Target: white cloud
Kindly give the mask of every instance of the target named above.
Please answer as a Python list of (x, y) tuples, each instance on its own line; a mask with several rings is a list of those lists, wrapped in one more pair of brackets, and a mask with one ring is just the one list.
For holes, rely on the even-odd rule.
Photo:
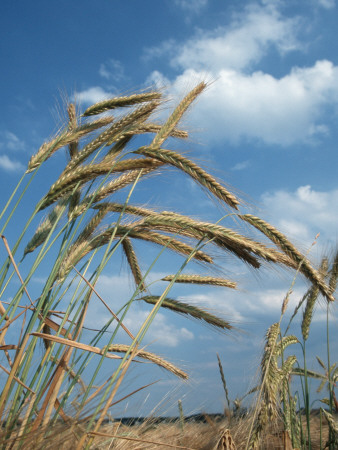
[[(304, 277), (299, 273), (294, 281), (295, 273), (290, 271), (287, 275), (283, 277), (275, 271), (265, 269), (264, 280), (258, 283), (257, 278), (248, 272), (243, 283), (246, 284), (247, 292), (242, 290), (234, 291), (211, 289), (204, 294), (194, 295), (194, 294), (182, 296), (178, 299), (185, 302), (203, 307), (217, 316), (229, 321), (236, 328), (226, 335), (237, 337), (237, 331), (245, 331), (255, 328), (255, 336), (263, 336), (264, 330), (274, 322), (279, 320), (284, 299), (288, 296), (288, 301), (285, 315), (284, 324), (288, 322), (309, 287), (309, 283), (305, 281)], [(326, 318), (325, 314), (326, 306), (325, 302), (319, 302), (316, 307), (316, 311), (313, 319), (318, 322), (325, 322)], [(302, 309), (300, 309), (296, 321), (298, 324), (302, 317)], [(202, 333), (202, 339), (213, 339), (212, 335), (207, 338)], [(289, 291), (292, 285), (292, 289), (289, 293)], [(244, 287), (240, 285), (240, 289)], [(291, 284), (295, 281), (294, 285)]]
[(209, 0), (193, 0), (195, 1), (187, 0), (175, 0), (175, 4), (185, 10), (188, 10), (192, 12), (198, 12), (207, 5), (208, 1)]
[[(174, 317), (167, 317), (159, 311), (153, 321), (146, 335), (145, 343), (155, 343), (160, 346), (175, 347), (186, 341), (194, 340), (194, 334), (185, 327), (179, 327), (174, 324)], [(119, 276), (113, 276), (101, 275), (96, 287), (98, 293), (115, 312), (131, 298), (134, 290), (133, 284), (127, 275), (122, 274)], [(135, 336), (149, 315), (150, 309), (142, 302), (136, 302), (128, 312), (123, 323)], [(89, 307), (86, 322), (86, 326), (93, 328), (99, 328), (105, 325), (110, 318), (110, 314), (100, 301), (94, 295)], [(157, 274), (153, 273), (149, 279), (160, 279), (164, 274)], [(121, 336), (126, 334), (121, 331)]]
[(1, 141), (0, 144), (0, 148), (4, 148), (8, 150), (16, 151), (20, 151), (25, 149), (25, 142), (20, 139), (13, 133), (9, 131), (2, 131), (4, 132), (0, 132), (0, 137)]
[(162, 43), (157, 47), (146, 51), (155, 57), (170, 53), (175, 47), (175, 52), (171, 59), (171, 64), (184, 70), (189, 69), (200, 71), (205, 69), (214, 73), (226, 68), (228, 69), (243, 70), (258, 62), (263, 58), (270, 47), (274, 46), (281, 54), (301, 47), (296, 38), (297, 28), (300, 22), (299, 18), (283, 18), (274, 5), (267, 5), (263, 7), (252, 5), (246, 7), (244, 12), (233, 16), (232, 24), (228, 27), (220, 27), (212, 31), (199, 30), (193, 38), (181, 45), (170, 40)]
[[(174, 325), (174, 320), (168, 320), (160, 311), (156, 316), (147, 332), (146, 338), (146, 342), (156, 343), (158, 345), (169, 347), (176, 347), (186, 341), (195, 339), (193, 333), (184, 327), (178, 327)], [(128, 315), (124, 321), (124, 323), (132, 332), (136, 334), (148, 316), (150, 312), (141, 311), (136, 312), (134, 311)]]
[(6, 171), (11, 172), (15, 172), (24, 170), (24, 166), (21, 162), (12, 160), (6, 155), (0, 155), (0, 168)]
[(172, 94), (182, 96), (182, 92), (202, 80), (212, 81), (209, 87), (200, 97), (189, 117), (193, 127), (202, 124), (208, 132), (206, 139), (216, 142), (228, 141), (236, 143), (243, 139), (286, 146), (298, 143), (306, 143), (313, 142), (330, 133), (330, 118), (328, 112), (335, 108), (338, 97), (338, 67), (328, 60), (320, 60), (308, 67), (293, 67), (286, 75), (278, 77), (270, 73), (254, 70), (258, 63), (273, 49), (281, 54), (303, 48), (297, 39), (297, 28), (301, 25), (300, 18), (284, 18), (273, 3), (267, 2), (265, 6), (248, 6), (243, 13), (234, 16), (231, 25), (209, 32), (199, 30), (194, 38), (182, 44), (166, 41), (147, 53), (154, 56), (167, 55), (172, 66), (181, 71), (171, 82), (158, 71), (154, 71), (147, 80), (159, 85), (165, 85)]
[(298, 141), (308, 141), (316, 135), (327, 134), (327, 128), (319, 121), (323, 107), (334, 103), (338, 96), (338, 68), (328, 61), (318, 61), (313, 67), (293, 69), (290, 74), (278, 79), (266, 73), (255, 72), (249, 76), (232, 71), (222, 70), (219, 74), (219, 78), (200, 100), (200, 108), (207, 118), (213, 115), (212, 121), (207, 125), (212, 127), (211, 134), (219, 138), (226, 137), (232, 141), (237, 141), (241, 138), (258, 139), (270, 144), (290, 145)]
[(177, 44), (175, 40), (173, 39), (169, 39), (157, 45), (152, 47), (148, 47), (143, 50), (143, 53), (141, 58), (145, 61), (148, 61), (154, 58), (158, 58), (162, 56), (163, 55), (169, 55), (173, 56), (175, 52), (175, 48), (177, 48)]
[[(280, 289), (265, 289), (261, 291), (257, 291), (253, 293), (254, 301), (251, 310), (254, 315), (273, 314), (277, 321), (281, 312), (281, 308), (289, 288), (284, 290)], [(295, 310), (298, 306), (309, 286), (304, 284), (302, 289), (293, 289), (288, 298), (287, 308), (285, 313), (286, 317), (284, 324), (288, 322)], [(326, 307), (325, 303), (317, 303), (314, 315), (313, 320), (317, 322), (326, 322)], [(302, 318), (303, 309), (305, 305), (303, 305), (298, 313), (298, 318), (297, 322), (299, 322)], [(250, 307), (247, 303), (247, 311), (250, 311)]]
[[(317, 191), (308, 186), (301, 186), (294, 191), (281, 190), (264, 194), (261, 199), (262, 211), (259, 215), (285, 234), (304, 254), (309, 250), (308, 257), (315, 266), (319, 265), (321, 258), (325, 255), (332, 257), (336, 250), (338, 241), (338, 188), (330, 191)], [(180, 296), (179, 300), (206, 307), (211, 313), (219, 314), (235, 326), (239, 324), (240, 329), (251, 323), (262, 322), (274, 316), (277, 322), (280, 314), (282, 303), (293, 281), (295, 275), (294, 271), (279, 270), (276, 265), (268, 265), (257, 272), (237, 270), (232, 267), (234, 274), (230, 277), (238, 282), (238, 290), (207, 289), (202, 293), (198, 292)], [(299, 274), (293, 287), (288, 306), (288, 316), (292, 313), (309, 286), (303, 275)], [(323, 304), (318, 304), (315, 320), (320, 321), (325, 319)], [(311, 246), (319, 232), (315, 246)], [(258, 235), (258, 241), (263, 236)]]
[[(231, 324), (244, 321), (247, 311), (245, 307), (242, 309), (238, 302), (239, 297), (243, 297), (241, 292), (227, 289), (219, 289), (215, 288), (208, 290), (204, 289), (205, 293), (194, 293), (180, 296), (177, 300), (199, 307), (204, 308), (209, 312), (218, 316), (220, 316), (225, 320), (230, 322)], [(241, 305), (243, 305), (242, 301)]]
[(321, 248), (328, 245), (335, 246), (338, 241), (338, 189), (325, 192), (321, 192), (313, 190), (310, 185), (300, 187), (294, 192), (290, 192), (281, 190), (263, 195), (262, 199), (264, 207), (269, 215), (268, 220), (274, 225), (289, 236), (291, 240), (294, 238), (302, 244), (310, 246), (318, 232), (320, 232), (318, 243)]
[(106, 62), (100, 65), (99, 74), (104, 78), (108, 80), (119, 81), (120, 81), (126, 77), (124, 72), (124, 68), (122, 64), (119, 60), (114, 59), (110, 59)]
[[(208, 78), (217, 78), (200, 97), (197, 104), (192, 110), (189, 117), (194, 124), (202, 124), (208, 132), (207, 140), (218, 142), (225, 139), (235, 143), (242, 139), (252, 139), (270, 144), (288, 146), (298, 142), (311, 142), (315, 139), (329, 133), (328, 125), (324, 121), (323, 113), (326, 108), (333, 108), (338, 98), (338, 67), (333, 65), (329, 60), (317, 61), (313, 67), (295, 68), (287, 75), (279, 79), (267, 73), (257, 72), (247, 75), (231, 69), (221, 69), (217, 75), (210, 74)], [(206, 74), (189, 69), (175, 79), (170, 86), (170, 91), (175, 95), (182, 94), (182, 89), (206, 78)], [(157, 72), (148, 78), (158, 83), (167, 81)]]
[(167, 89), (172, 85), (171, 81), (160, 72), (156, 70), (155, 69), (147, 78), (145, 84), (148, 85), (153, 85), (158, 89), (163, 89), (163, 90)]
[(318, 4), (326, 9), (332, 9), (336, 6), (335, 4), (335, 0), (318, 0)]
[(98, 86), (95, 86), (79, 92), (76, 92), (74, 96), (76, 101), (83, 104), (87, 105), (92, 104), (108, 99), (112, 97), (112, 93), (106, 91), (102, 88)]
[[(196, 304), (205, 308), (209, 311), (227, 320), (235, 327), (242, 328), (246, 323), (260, 322), (264, 316), (271, 318), (272, 315), (277, 321), (280, 314), (283, 301), (291, 284), (292, 278), (284, 281), (284, 286), (280, 287), (273, 287), (277, 284), (275, 274), (265, 277), (264, 282), (264, 286), (258, 289), (257, 282), (248, 272), (246, 279), (250, 284), (250, 292), (236, 291), (233, 292), (225, 291), (221, 294), (219, 290), (213, 289), (205, 294), (199, 295), (189, 295), (180, 297), (180, 300), (192, 304)], [(306, 290), (306, 286), (302, 288), (294, 288), (289, 298), (288, 311), (293, 312)]]
[(250, 166), (250, 162), (251, 161), (247, 160), (242, 162), (236, 164), (236, 165), (231, 168), (232, 171), (238, 171), (243, 170), (249, 167)]

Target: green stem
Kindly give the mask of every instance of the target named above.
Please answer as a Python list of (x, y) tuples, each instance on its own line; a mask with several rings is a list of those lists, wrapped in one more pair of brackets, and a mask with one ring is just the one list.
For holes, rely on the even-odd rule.
[[(329, 323), (329, 305), (327, 301), (326, 319), (326, 323), (327, 353), (327, 361), (328, 361), (327, 365), (328, 375), (329, 397), (329, 406), (330, 414), (334, 413), (333, 412), (333, 384), (331, 374), (330, 352), (330, 344)], [(334, 442), (334, 436), (332, 431), (330, 427), (329, 432), (329, 450), (334, 450), (334, 448), (332, 442)]]
[(310, 422), (310, 412), (309, 393), (308, 378), (307, 374), (306, 355), (306, 341), (304, 341), (303, 347), (304, 369), (304, 382), (305, 386), (304, 393), (304, 402), (306, 418), (307, 426), (308, 446), (308, 450), (311, 450), (312, 446), (311, 447)]

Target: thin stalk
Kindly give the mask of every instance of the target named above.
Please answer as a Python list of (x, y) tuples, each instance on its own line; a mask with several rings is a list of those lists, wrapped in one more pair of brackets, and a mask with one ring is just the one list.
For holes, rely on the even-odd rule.
[[(30, 178), (22, 192), (19, 197), (5, 223), (0, 232), (0, 235), (3, 235), (8, 224), (18, 206), (27, 190), (37, 173), (38, 171), (37, 169)], [(36, 214), (40, 206), (40, 201), (36, 206), (32, 214), (26, 223), (24, 228), (22, 232), (12, 250), (12, 254), (15, 255), (17, 249), (26, 231)], [(14, 195), (26, 174), (26, 172), (22, 177), (17, 186), (6, 205), (0, 217), (1, 218), (5, 210), (9, 205)], [(0, 281), (1, 286), (3, 281), (5, 275), (3, 275)], [(1, 273), (3, 269), (1, 269), (0, 273)]]
[[(169, 244), (169, 241), (166, 246), (163, 247), (148, 269), (136, 290), (134, 294), (127, 304), (122, 307), (120, 311), (117, 312), (117, 316), (121, 310), (125, 310), (124, 311), (120, 319), (120, 322), (123, 322), (124, 318), (126, 315), (132, 303), (136, 297), (141, 291), (141, 287), (144, 281), (161, 255), (165, 250)], [(98, 335), (97, 338), (92, 340), (92, 345), (96, 345), (100, 338), (100, 334), (102, 335), (104, 328), (105, 330), (114, 319), (113, 316), (108, 323), (101, 331)], [(108, 346), (112, 343), (117, 333), (119, 326), (119, 322), (118, 324), (113, 333)], [(91, 381), (88, 386), (88, 392), (90, 387), (93, 383), (95, 378), (96, 378), (97, 374), (94, 374)], [(85, 393), (84, 399), (82, 405), (84, 404), (84, 400), (87, 398)], [(100, 371), (98, 366), (96, 372)], [(122, 366), (122, 361), (121, 364)]]
[(322, 409), (320, 409), (320, 450), (323, 450), (322, 443)]
[(4, 410), (5, 402), (7, 398), (10, 386), (15, 375), (17, 369), (20, 363), (22, 355), (25, 349), (27, 343), (30, 336), (29, 335), (25, 335), (24, 340), (23, 340), (19, 351), (16, 357), (10, 374), (0, 397), (0, 420), (1, 420)]
[[(26, 175), (26, 173), (24, 173), (14, 189), (11, 195), (6, 204), (3, 208), (1, 213), (0, 214), (0, 221), (11, 203), (15, 195), (24, 179)], [(4, 228), (0, 231), (0, 234), (3, 234), (5, 228), (8, 222), (8, 220), (5, 224)]]
[[(109, 252), (109, 246), (108, 246), (99, 266), (96, 270), (96, 280), (108, 260), (107, 256)], [(93, 383), (97, 375), (102, 364), (104, 359), (104, 355), (96, 369), (96, 370), (93, 377), (92, 376), (92, 381)], [(139, 175), (135, 181), (125, 204), (127, 204), (134, 188), (138, 180), (142, 173), (142, 171), (140, 171)], [(89, 384), (87, 391), (87, 395), (86, 393), (83, 398), (82, 402), (83, 404), (88, 394), (89, 394), (90, 386)], [(119, 221), (120, 221), (122, 217), (123, 212), (122, 210), (120, 216)], [(118, 243), (114, 246), (114, 252), (117, 247)], [(111, 240), (112, 241), (114, 237), (114, 235), (113, 234)], [(116, 332), (117, 332), (119, 325), (119, 323), (116, 330)], [(110, 253), (109, 258), (113, 255), (111, 254)], [(95, 280), (93, 284), (97, 283), (96, 282)], [(81, 410), (81, 407), (78, 409)]]
[[(109, 256), (110, 246), (114, 238), (115, 233), (113, 233), (104, 255), (96, 271), (96, 275), (93, 284), (95, 285), (97, 279), (99, 275), (103, 269), (108, 260), (112, 255), (111, 253)], [(88, 386), (87, 395), (85, 394), (83, 397), (82, 402), (80, 406), (80, 410), (84, 404), (87, 397), (89, 393), (89, 390), (97, 376), (102, 365), (105, 357), (105, 352), (100, 361)], [(124, 213), (124, 210), (127, 205), (129, 201), (136, 184), (142, 174), (141, 170), (133, 185), (131, 189), (125, 202), (124, 207), (121, 212), (117, 221), (115, 229), (116, 230), (121, 220)], [(107, 347), (112, 343), (119, 329), (120, 325), (123, 321), (124, 315), (118, 323), (112, 336)], [(122, 237), (114, 246), (112, 250), (115, 251), (117, 247), (122, 241)]]
[(312, 446), (311, 444), (310, 423), (310, 403), (309, 394), (308, 377), (307, 373), (306, 354), (306, 342), (305, 340), (302, 346), (303, 351), (304, 369), (304, 402), (306, 418), (307, 428), (308, 449), (311, 450)]
[[(120, 382), (124, 376), (126, 369), (138, 347), (142, 341), (150, 325), (154, 319), (163, 301), (169, 292), (175, 282), (175, 277), (174, 277), (162, 294), (150, 313), (142, 325), (136, 336), (125, 355), (101, 398), (99, 403), (88, 424), (87, 429), (89, 431), (95, 420), (96, 416), (102, 405), (108, 393), (118, 376), (121, 370), (122, 370), (121, 374), (119, 378)], [(106, 402), (106, 407), (104, 407), (99, 419), (97, 420), (93, 431), (95, 432), (98, 430), (107, 411), (106, 410), (112, 402), (113, 399), (116, 392), (116, 386)], [(205, 245), (201, 245), (201, 240), (199, 243), (183, 263), (176, 275), (179, 276), (182, 271), (192, 258), (199, 248)], [(88, 449), (92, 442), (92, 438), (90, 438), (85, 448)], [(126, 366), (125, 364), (129, 355), (131, 355)], [(119, 385), (118, 381), (117, 387)]]
[[(55, 346), (55, 343), (53, 343), (48, 349), (45, 356), (32, 380), (31, 385), (35, 386), (35, 382), (39, 374), (41, 375), (38, 381), (37, 379), (36, 390), (38, 391), (39, 395), (36, 400), (36, 404), (38, 404), (39, 400), (45, 391), (51, 376), (54, 369), (55, 364), (53, 362), (46, 373), (47, 365), (49, 361), (53, 350)], [(65, 319), (69, 314), (69, 310), (71, 313), (73, 300), (75, 294), (74, 294), (69, 306), (64, 317)], [(59, 347), (54, 357), (55, 360), (57, 360), (62, 350), (62, 346)], [(72, 281), (61, 295), (61, 299), (69, 289), (72, 283)], [(50, 303), (52, 303), (54, 298), (58, 296), (57, 291), (51, 299)], [(71, 327), (75, 319), (74, 318), (66, 335), (68, 335), (71, 331)], [(60, 330), (63, 327), (64, 323), (62, 322), (60, 326)], [(79, 298), (81, 298), (83, 294), (79, 293)], [(80, 280), (79, 285), (82, 284)], [(61, 286), (57, 289), (60, 290)], [(31, 417), (28, 418), (31, 419)]]
[(179, 420), (181, 432), (183, 435), (184, 429), (184, 416), (182, 402), (181, 400), (178, 400), (179, 418)]
[[(330, 352), (330, 343), (329, 322), (329, 306), (327, 302), (326, 317), (326, 329), (327, 351), (327, 359), (328, 363), (327, 368), (328, 373), (329, 395), (329, 406), (330, 414), (334, 413), (333, 412), (333, 396), (332, 394), (333, 390), (333, 386), (331, 374)], [(330, 442), (329, 450), (334, 450), (333, 444), (330, 444), (334, 441), (334, 437), (331, 428), (329, 430), (329, 442)]]

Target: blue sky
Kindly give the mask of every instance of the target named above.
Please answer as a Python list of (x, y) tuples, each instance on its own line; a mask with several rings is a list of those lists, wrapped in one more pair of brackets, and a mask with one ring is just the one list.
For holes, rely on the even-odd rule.
[[(37, 2), (8, 2), (3, 6), (0, 21), (2, 69), (1, 73), (0, 152), (1, 202), (5, 202), (23, 171), (30, 157), (63, 123), (66, 99), (75, 99), (82, 109), (95, 101), (154, 85), (164, 88), (170, 98), (168, 108), (203, 79), (211, 84), (182, 121), (182, 127), (191, 132), (188, 143), (175, 143), (176, 148), (188, 151), (191, 157), (234, 188), (246, 201), (248, 210), (268, 220), (282, 230), (305, 252), (319, 232), (320, 236), (309, 256), (317, 263), (326, 251), (332, 254), (338, 240), (338, 182), (337, 178), (338, 60), (336, 27), (338, 16), (335, 0), (258, 1), (182, 0), (107, 1), (93, 2), (86, 0)], [(146, 411), (174, 386), (186, 392), (183, 405), (187, 413), (205, 409), (210, 412), (222, 410), (222, 389), (217, 368), (216, 351), (221, 355), (232, 398), (239, 396), (254, 383), (264, 332), (271, 323), (278, 320), (281, 302), (292, 280), (292, 273), (267, 270), (257, 276), (231, 259), (223, 258), (224, 270), (239, 282), (240, 290), (236, 293), (207, 288), (175, 288), (171, 295), (201, 304), (230, 318), (243, 332), (225, 336), (191, 322), (161, 312), (149, 333), (147, 342), (155, 341), (150, 348), (186, 368), (193, 381), (182, 386), (159, 372), (153, 377), (163, 377), (145, 406), (140, 396), (138, 409)], [(206, 220), (218, 220), (223, 213), (188, 181), (167, 176), (155, 189), (151, 181), (146, 184), (137, 200), (173, 208)], [(31, 191), (21, 212), (23, 219), (31, 206), (47, 191), (48, 183), (56, 178), (65, 160), (61, 151), (46, 167), (45, 175)], [(119, 292), (119, 301), (133, 288), (123, 265), (117, 276), (105, 275), (100, 284), (101, 294), (108, 297), (113, 290)], [(315, 317), (312, 347), (315, 355), (321, 352), (319, 337), (323, 325), (324, 309), (319, 305)], [(169, 259), (153, 275), (155, 280), (175, 267), (176, 260)], [(129, 320), (131, 328), (141, 322), (148, 310), (140, 307)], [(306, 288), (301, 282), (296, 284), (291, 307), (295, 305)], [(10, 229), (8, 239), (14, 241), (21, 224), (16, 221)], [(98, 307), (92, 312), (98, 322), (106, 320), (105, 312)], [(332, 307), (332, 334), (337, 337), (336, 308)], [(333, 360), (337, 361), (337, 346), (334, 346)], [(174, 404), (180, 393), (170, 395)]]

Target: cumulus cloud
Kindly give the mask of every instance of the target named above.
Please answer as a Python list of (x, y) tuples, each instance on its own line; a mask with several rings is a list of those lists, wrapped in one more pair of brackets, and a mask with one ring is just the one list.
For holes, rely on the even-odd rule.
[(318, 4), (326, 9), (333, 9), (335, 6), (335, 0), (318, 0)]
[(216, 73), (224, 68), (238, 70), (249, 69), (254, 64), (258, 64), (272, 46), (281, 54), (301, 49), (302, 45), (297, 38), (297, 31), (301, 22), (300, 17), (290, 18), (284, 18), (280, 13), (275, 5), (271, 4), (260, 6), (252, 4), (246, 7), (242, 13), (234, 15), (231, 24), (211, 31), (199, 29), (192, 38), (183, 43), (179, 43), (172, 39), (160, 43), (155, 47), (147, 48), (143, 51), (147, 57), (157, 58), (163, 56), (170, 57), (170, 64), (174, 67), (182, 69), (206, 70)]
[[(317, 267), (324, 255), (332, 257), (336, 250), (338, 241), (338, 189), (327, 191), (318, 191), (308, 185), (299, 187), (294, 191), (280, 190), (264, 194), (261, 199), (262, 209), (261, 216), (288, 236), (291, 241), (305, 253), (309, 250), (308, 257)], [(291, 285), (296, 274), (292, 271), (278, 270), (277, 266), (270, 265), (257, 272), (236, 270), (231, 278), (238, 282), (238, 291), (205, 288), (203, 293), (197, 291), (180, 296), (179, 300), (206, 307), (209, 311), (219, 314), (235, 326), (246, 327), (246, 324), (259, 322), (266, 323), (267, 319), (271, 320), (279, 317), (283, 300)], [(289, 300), (288, 315), (292, 314), (295, 308), (310, 285), (303, 276), (298, 275)], [(325, 320), (325, 308), (320, 304), (317, 308), (315, 320), (320, 321)], [(319, 232), (315, 247), (311, 246)]]
[(111, 96), (112, 98), (112, 93), (110, 92), (105, 91), (102, 87), (98, 86), (93, 86), (95, 87), (92, 87), (82, 91), (76, 92), (74, 96), (76, 101), (85, 105), (93, 104), (110, 98)]
[(236, 300), (232, 301), (232, 299), (238, 299), (240, 293), (228, 290), (214, 288), (210, 290), (205, 289), (205, 293), (194, 293), (180, 296), (178, 299), (189, 304), (205, 308), (212, 313), (220, 316), (231, 323), (242, 322), (245, 316), (244, 312), (246, 308), (242, 309), (238, 307)]
[[(286, 275), (277, 275), (276, 271), (269, 270), (264, 275), (264, 281), (257, 283), (257, 278), (248, 272), (242, 285), (238, 291), (232, 291), (226, 290), (222, 292), (216, 289), (207, 290), (204, 294), (191, 294), (178, 297), (182, 302), (186, 302), (190, 304), (195, 304), (205, 308), (209, 311), (227, 320), (234, 326), (234, 330), (226, 335), (238, 337), (239, 331), (243, 331), (254, 330), (255, 336), (263, 336), (266, 329), (272, 323), (279, 320), (284, 299), (289, 292), (284, 324), (288, 322), (302, 298), (309, 288), (309, 284), (300, 274), (296, 279), (291, 292), (289, 291), (294, 279), (295, 274), (291, 272)], [(325, 302), (317, 304), (314, 320), (318, 322), (325, 322)], [(302, 314), (302, 308), (298, 315), (297, 323), (301, 320)], [(245, 287), (246, 291), (242, 288)]]
[(207, 140), (218, 142), (227, 140), (233, 143), (245, 140), (288, 146), (297, 143), (310, 143), (330, 133), (330, 118), (328, 112), (334, 110), (338, 97), (338, 67), (328, 60), (320, 60), (307, 67), (293, 67), (289, 73), (279, 77), (271, 73), (256, 70), (259, 63), (273, 51), (283, 54), (303, 48), (297, 38), (297, 30), (301, 23), (299, 17), (287, 18), (282, 16), (275, 5), (269, 2), (264, 6), (248, 6), (243, 13), (234, 16), (231, 25), (211, 31), (198, 31), (195, 37), (181, 44), (168, 41), (148, 50), (148, 54), (157, 57), (164, 54), (170, 59), (170, 65), (182, 72), (170, 81), (158, 71), (154, 71), (147, 80), (159, 85), (166, 85), (174, 96), (179, 95), (196, 82), (203, 80), (212, 81), (209, 87), (202, 95), (189, 116), (194, 125), (203, 123), (208, 132)]
[(16, 172), (24, 170), (24, 166), (21, 162), (10, 159), (7, 155), (0, 155), (0, 168), (6, 171), (11, 172)]
[(166, 77), (159, 71), (155, 70), (147, 77), (146, 82), (147, 85), (154, 85), (159, 89), (163, 89), (167, 88), (171, 85), (171, 81)]
[(319, 245), (325, 246), (329, 245), (334, 246), (338, 243), (338, 189), (322, 192), (312, 189), (310, 185), (300, 186), (295, 192), (291, 192), (284, 190), (264, 194), (262, 200), (264, 207), (268, 212), (268, 220), (284, 232), (303, 244), (309, 246), (313, 242), (316, 235), (320, 233)]
[[(7, 130), (5, 131), (0, 131), (0, 149), (5, 152), (9, 152), (11, 153), (17, 151), (21, 151), (25, 149), (25, 143), (13, 133)], [(24, 170), (24, 165), (20, 162), (14, 159), (6, 154), (2, 154), (0, 157), (0, 168), (6, 171), (11, 172), (15, 172)]]
[[(185, 327), (178, 327), (174, 324), (175, 320), (170, 321), (161, 313), (157, 313), (157, 314), (148, 331), (146, 337), (146, 341), (155, 343), (158, 345), (169, 347), (176, 347), (184, 342), (189, 341), (194, 339), (194, 334)], [(129, 315), (124, 322), (126, 326), (132, 330), (132, 332), (137, 332), (148, 316), (149, 312), (137, 312)]]
[[(291, 284), (293, 275), (291, 273), (288, 280), (281, 281), (276, 279), (276, 274), (264, 277), (264, 286), (259, 286), (256, 279), (248, 273), (246, 278), (248, 293), (240, 290), (235, 292), (223, 291), (223, 293), (218, 290), (214, 289), (208, 291), (204, 294), (196, 295), (188, 295), (180, 297), (180, 300), (192, 304), (197, 304), (204, 307), (208, 310), (230, 322), (235, 328), (233, 335), (237, 335), (236, 330), (251, 328), (253, 324), (257, 324), (258, 328), (263, 328), (260, 333), (262, 337), (267, 324), (278, 320), (281, 313), (281, 309), (283, 302)], [(290, 294), (287, 312), (287, 316), (291, 315), (302, 298), (307, 289), (307, 287), (299, 277), (297, 287), (293, 287), (292, 293)], [(319, 316), (321, 320), (323, 316)]]
[(244, 161), (243, 161), (236, 164), (230, 169), (233, 171), (238, 171), (243, 170), (249, 167), (250, 165), (250, 161), (248, 160)]
[(173, 57), (173, 56), (175, 52), (175, 47), (177, 50), (177, 44), (175, 40), (173, 39), (168, 39), (155, 46), (145, 48), (141, 57), (144, 61), (149, 61), (153, 59), (162, 57), (164, 55), (171, 57)]
[(175, 5), (178, 6), (184, 10), (187, 10), (193, 12), (198, 12), (207, 5), (208, 1), (209, 0), (194, 0), (193, 2), (189, 0), (175, 0)]
[(21, 151), (25, 149), (25, 143), (18, 136), (11, 132), (7, 130), (5, 131), (0, 132), (0, 148), (4, 148), (8, 150), (15, 151)]
[[(255, 72), (249, 75), (226, 69), (220, 71), (217, 80), (201, 97), (197, 106), (192, 112), (192, 117), (200, 123), (203, 115), (203, 121), (213, 139), (219, 141), (224, 138), (236, 143), (241, 139), (252, 139), (271, 144), (289, 145), (299, 142), (307, 142), (318, 136), (326, 135), (329, 131), (323, 117), (323, 111), (325, 107), (332, 106), (338, 97), (338, 68), (328, 61), (324, 60), (316, 63), (313, 67), (303, 68), (294, 68), (290, 74), (278, 79), (267, 73)], [(198, 73), (188, 70), (175, 80), (173, 88), (177, 89), (176, 85), (193, 78), (198, 79)]]
[(117, 81), (121, 81), (121, 80), (126, 78), (123, 65), (122, 64), (119, 60), (113, 59), (109, 59), (107, 62), (100, 64), (99, 75), (108, 80)]
[(299, 18), (283, 18), (275, 6), (269, 5), (262, 7), (255, 5), (251, 5), (246, 8), (244, 13), (235, 15), (230, 27), (221, 27), (212, 31), (199, 30), (195, 36), (180, 46), (176, 47), (176, 54), (171, 61), (171, 65), (186, 69), (193, 69), (199, 71), (207, 69), (215, 73), (225, 68), (239, 70), (247, 69), (253, 64), (258, 62), (264, 57), (271, 46), (275, 47), (279, 53), (283, 53), (300, 48), (300, 44), (296, 38), (297, 28), (299, 24)]
[[(0, 150), (11, 153), (17, 151), (21, 151), (25, 149), (25, 143), (20, 139), (15, 134), (10, 131), (0, 131)], [(1, 169), (7, 172), (19, 172), (24, 170), (24, 165), (20, 162), (14, 159), (6, 154), (2, 154), (0, 157), (0, 169)]]
[[(186, 341), (194, 340), (194, 334), (187, 328), (175, 325), (175, 317), (170, 318), (160, 312), (158, 312), (146, 335), (146, 343), (154, 342), (157, 346), (175, 347)], [(98, 293), (115, 312), (132, 297), (134, 290), (133, 284), (127, 275), (122, 274), (119, 276), (113, 276), (101, 275), (96, 287)], [(148, 307), (145, 307), (145, 303), (137, 303), (128, 311), (123, 323), (135, 336), (148, 316), (150, 311)], [(86, 322), (86, 326), (93, 328), (99, 328), (104, 326), (110, 318), (110, 314), (101, 302), (94, 298), (90, 304)], [(153, 273), (150, 279), (156, 279), (161, 278), (161, 275)]]
[[(333, 65), (329, 60), (318, 61), (313, 67), (295, 68), (287, 75), (278, 79), (269, 74), (261, 72), (254, 72), (248, 75), (229, 69), (223, 69), (218, 74), (218, 78), (200, 97), (197, 104), (190, 114), (191, 122), (203, 125), (209, 132), (205, 139), (216, 142), (227, 140), (233, 143), (237, 143), (242, 139), (286, 146), (299, 142), (310, 142), (329, 133), (329, 129), (324, 111), (328, 107), (334, 108), (334, 104), (338, 98), (338, 67)], [(189, 69), (175, 79), (170, 86), (170, 90), (175, 97), (182, 93), (183, 87), (192, 86), (192, 81), (206, 78), (205, 74)], [(164, 84), (168, 85), (168, 80), (161, 76), (160, 72), (156, 72), (148, 79), (158, 85)]]

